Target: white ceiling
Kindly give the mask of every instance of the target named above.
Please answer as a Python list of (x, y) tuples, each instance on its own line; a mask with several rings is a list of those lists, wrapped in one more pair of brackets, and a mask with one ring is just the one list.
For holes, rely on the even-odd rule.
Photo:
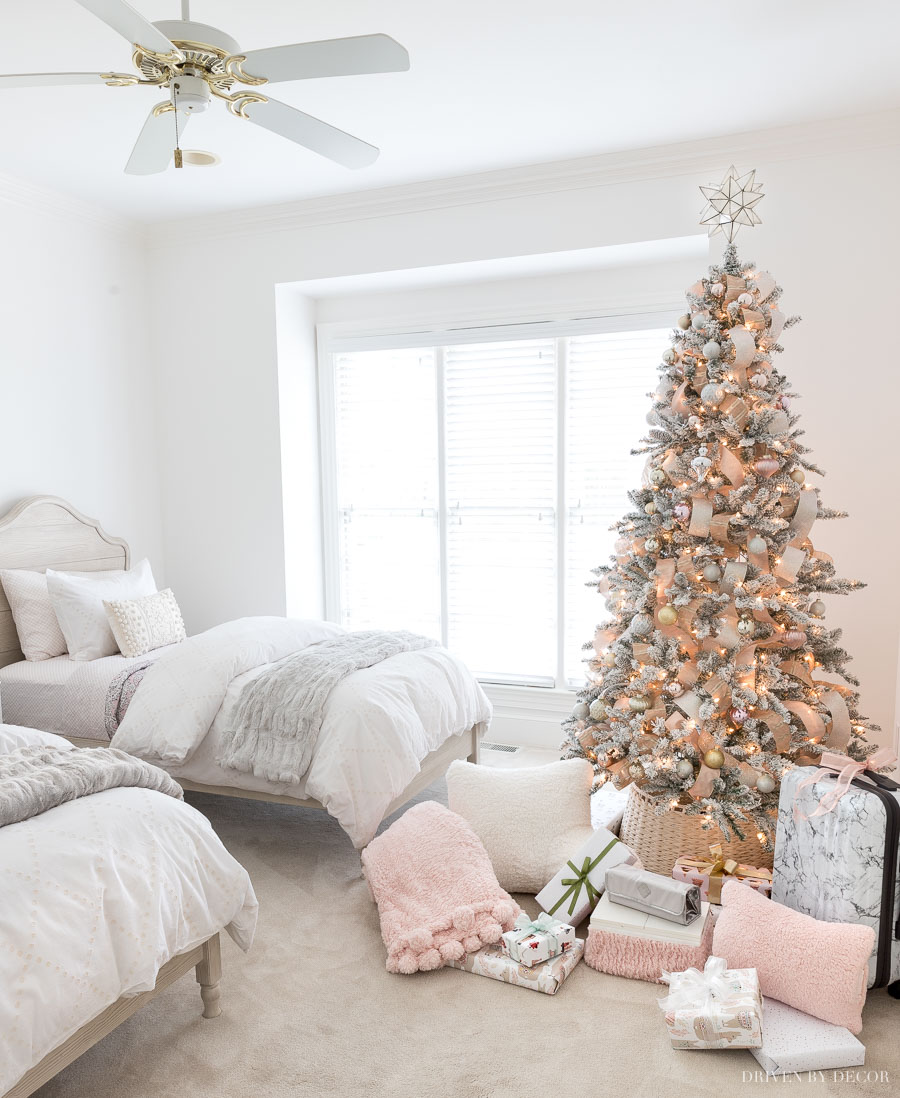
[[(309, 0), (192, 0), (191, 18), (218, 26), (247, 48), (383, 31), (401, 41), (411, 53), (411, 72), (280, 84), (277, 96), (380, 147), (383, 155), (373, 167), (351, 172), (227, 114), (222, 103), (193, 119), (184, 146), (215, 150), (223, 159), (217, 168), (174, 170), (149, 178), (124, 176), (122, 169), (145, 116), (163, 94), (151, 88), (72, 87), (2, 91), (1, 171), (72, 193), (144, 221), (251, 206), (707, 137), (900, 106), (900, 67), (896, 63), (900, 7), (894, 0), (770, 0), (722, 5), (661, 0), (552, 0), (458, 0), (445, 4), (416, 0), (316, 2)], [(3, 5), (0, 72), (131, 70), (129, 45), (72, 0), (10, 1)], [(150, 20), (180, 18), (179, 0), (130, 0)]]

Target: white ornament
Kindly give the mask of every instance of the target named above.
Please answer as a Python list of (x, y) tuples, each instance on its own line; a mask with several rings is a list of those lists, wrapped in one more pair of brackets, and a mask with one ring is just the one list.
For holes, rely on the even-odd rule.
[(676, 764), (676, 773), (683, 781), (694, 776), (694, 768), (692, 763), (686, 759), (681, 759)]
[(650, 553), (654, 553), (658, 551), (660, 547), (659, 541), (655, 538), (651, 537), (645, 540), (644, 545), (645, 550)]
[(767, 773), (761, 773), (757, 778), (756, 787), (759, 792), (765, 794), (771, 793), (775, 788), (775, 781), (773, 777)]
[(692, 317), (691, 325), (694, 330), (699, 331), (705, 328), (708, 322), (708, 318), (705, 314), (697, 313)]
[(633, 619), (631, 625), (632, 632), (636, 635), (641, 636), (649, 634), (653, 628), (653, 622), (649, 615), (643, 614), (637, 614)]
[(590, 709), (587, 703), (583, 702), (579, 702), (574, 707), (572, 711), (572, 716), (577, 720), (584, 720), (588, 718), (590, 714)]
[(753, 302), (753, 298), (750, 293), (744, 292), (739, 295), (737, 299), (738, 304), (744, 307), (750, 306)]
[(725, 398), (726, 390), (720, 385), (711, 382), (704, 386), (701, 391), (701, 399), (703, 403), (712, 406), (717, 406)]
[(823, 601), (817, 599), (810, 605), (809, 610), (810, 615), (819, 618), (825, 617), (826, 607)]
[(715, 359), (719, 357), (721, 350), (720, 344), (713, 340), (711, 340), (703, 345), (703, 355), (708, 359)]
[(714, 563), (710, 563), (705, 565), (702, 571), (705, 580), (709, 582), (716, 582), (721, 578), (722, 572), (718, 565)]
[(768, 547), (766, 541), (761, 537), (757, 535), (750, 539), (747, 545), (748, 551), (755, 554), (765, 553)]
[(763, 373), (758, 373), (751, 376), (750, 383), (753, 387), (762, 389), (766, 387), (769, 379), (767, 374)]
[(712, 464), (711, 460), (707, 455), (707, 446), (703, 443), (699, 449), (699, 455), (692, 460), (690, 464), (698, 481), (704, 480)]
[(710, 291), (713, 296), (720, 297), (725, 291), (725, 287), (723, 283), (719, 282), (714, 282), (710, 287)]

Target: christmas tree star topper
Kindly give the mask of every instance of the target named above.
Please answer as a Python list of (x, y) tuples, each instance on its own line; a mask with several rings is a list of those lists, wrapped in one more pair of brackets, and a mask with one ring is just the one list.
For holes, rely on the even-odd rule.
[(754, 208), (763, 197), (762, 184), (755, 182), (755, 169), (740, 177), (735, 167), (731, 166), (720, 184), (699, 187), (708, 204), (701, 213), (700, 224), (709, 226), (709, 236), (722, 232), (729, 242), (733, 241), (741, 226), (754, 226), (762, 222)]

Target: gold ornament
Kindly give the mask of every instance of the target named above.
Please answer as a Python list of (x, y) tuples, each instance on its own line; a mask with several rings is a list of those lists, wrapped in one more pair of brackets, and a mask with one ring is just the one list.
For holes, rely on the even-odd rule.
[(724, 764), (724, 754), (717, 747), (706, 752), (703, 757), (703, 761), (706, 766), (711, 769), (720, 769)]
[(645, 696), (639, 695), (628, 698), (628, 701), (630, 709), (635, 712), (645, 712), (650, 706), (650, 700)]
[(803, 485), (806, 479), (806, 475), (804, 470), (800, 468), (795, 468), (790, 473), (790, 478), (796, 483)]
[(655, 502), (651, 501), (644, 505), (644, 510), (647, 515), (652, 515), (656, 512), (657, 508)]
[(676, 623), (678, 619), (678, 613), (675, 607), (667, 604), (660, 608), (658, 615), (659, 622), (663, 625), (672, 625)]

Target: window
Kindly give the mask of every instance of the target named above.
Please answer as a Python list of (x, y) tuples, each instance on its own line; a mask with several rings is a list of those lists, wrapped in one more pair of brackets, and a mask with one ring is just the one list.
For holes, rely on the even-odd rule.
[(446, 333), (422, 346), (410, 346), (415, 337), (377, 338), (362, 346), (335, 346), (323, 359), (323, 441), (329, 613), (349, 628), (406, 628), (439, 638), (485, 682), (568, 688), (583, 681), (583, 647), (606, 612), (595, 590), (587, 586), (592, 569), (609, 557), (614, 541), (610, 527), (628, 507), (627, 492), (639, 483), (644, 458), (629, 454), (647, 429), (648, 393), (657, 385), (656, 364), (669, 334), (655, 316), (643, 325), (620, 317), (561, 334), (542, 324), (541, 335), (524, 337), (520, 327), (504, 339), (476, 342), (485, 332)]

